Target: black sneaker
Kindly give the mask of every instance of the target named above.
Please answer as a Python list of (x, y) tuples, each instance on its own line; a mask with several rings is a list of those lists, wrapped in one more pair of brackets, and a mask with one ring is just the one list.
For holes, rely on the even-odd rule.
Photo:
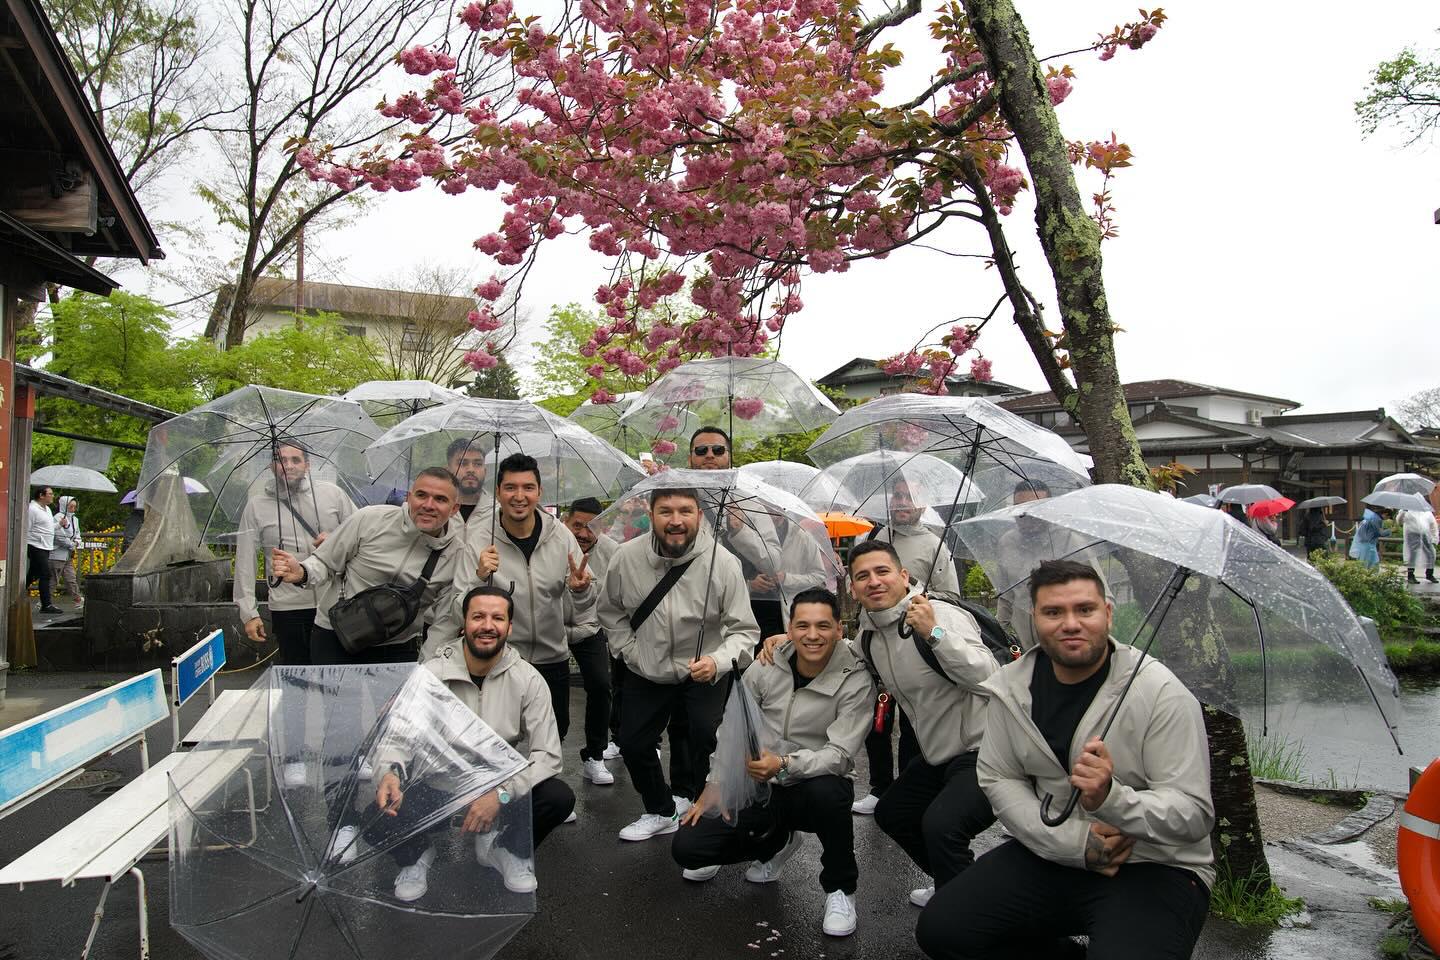
[(62, 609), (53, 605), (43, 606), (40, 608), (40, 612), (52, 614), (57, 614), (65, 612)]

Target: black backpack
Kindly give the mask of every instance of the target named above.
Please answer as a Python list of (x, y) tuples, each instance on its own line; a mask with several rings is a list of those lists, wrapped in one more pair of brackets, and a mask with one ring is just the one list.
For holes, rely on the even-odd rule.
[[(970, 613), (977, 623), (982, 641), (999, 663), (1004, 666), (1018, 659), (1022, 653), (1019, 643), (983, 605), (967, 600), (948, 591), (927, 591), (925, 595), (932, 603), (939, 602), (951, 605)], [(917, 653), (932, 671), (953, 685), (957, 684), (944, 670), (936, 654), (922, 636), (909, 631)], [(861, 633), (860, 642), (867, 668), (872, 664), (871, 647), (873, 632), (868, 630)], [(872, 667), (870, 672), (879, 680)]]

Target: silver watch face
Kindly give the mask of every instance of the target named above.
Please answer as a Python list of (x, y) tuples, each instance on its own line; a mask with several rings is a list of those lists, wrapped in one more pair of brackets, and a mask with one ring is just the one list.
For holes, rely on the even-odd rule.
[(945, 636), (945, 632), (942, 627), (937, 625), (932, 628), (930, 635), (931, 639), (936, 640), (941, 640)]

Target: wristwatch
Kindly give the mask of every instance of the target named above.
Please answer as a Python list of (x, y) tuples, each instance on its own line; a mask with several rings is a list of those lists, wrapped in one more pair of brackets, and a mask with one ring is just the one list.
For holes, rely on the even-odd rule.
[(781, 758), (781, 762), (780, 767), (775, 776), (777, 783), (783, 783), (787, 780), (789, 773), (789, 768), (790, 758), (788, 755)]
[(935, 625), (930, 632), (929, 636), (929, 640), (931, 647), (942, 641), (946, 635), (944, 629), (938, 625)]
[(497, 789), (497, 795), (500, 805), (506, 805), (511, 801), (512, 796), (507, 789), (501, 787)]

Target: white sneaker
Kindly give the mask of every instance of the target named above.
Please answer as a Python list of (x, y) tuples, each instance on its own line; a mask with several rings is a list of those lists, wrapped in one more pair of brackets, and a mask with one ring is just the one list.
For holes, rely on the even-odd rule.
[(643, 841), (657, 836), (674, 833), (678, 828), (678, 815), (666, 816), (657, 814), (647, 813), (618, 832), (620, 839), (628, 841)]
[(714, 878), (718, 873), (720, 869), (720, 865), (712, 865), (693, 869), (683, 869), (682, 876), (685, 880), (697, 882), (705, 882)]
[(287, 788), (295, 788), (304, 786), (307, 781), (307, 769), (305, 763), (298, 761), (284, 763), (282, 770), (282, 778), (283, 786)]
[(852, 813), (861, 815), (872, 816), (878, 804), (879, 798), (872, 793), (852, 803)]
[(534, 893), (538, 886), (534, 872), (533, 861), (529, 858), (521, 858), (510, 851), (492, 841), (482, 853), (477, 841), (477, 861), (491, 867), (500, 873), (506, 889), (515, 893)]
[(563, 824), (567, 824), (576, 823), (578, 820), (578, 816), (576, 811), (572, 809), (570, 813), (563, 822)]
[(673, 794), (672, 799), (675, 805), (676, 815), (677, 818), (685, 816), (693, 806), (692, 800)]
[(354, 861), (359, 851), (358, 837), (359, 829), (354, 826), (342, 826), (337, 832), (327, 851), (326, 860), (335, 862), (344, 867)]
[(603, 760), (592, 759), (583, 761), (582, 774), (584, 778), (597, 785), (612, 785), (615, 781), (614, 775), (607, 768)]
[(857, 923), (857, 917), (854, 896), (837, 890), (826, 895), (822, 928), (826, 935), (838, 937), (848, 936), (854, 933)]
[(620, 758), (621, 752), (617, 744), (613, 740), (608, 742), (602, 754), (602, 759), (608, 761)]
[(435, 857), (435, 850), (432, 846), (426, 850), (415, 864), (402, 868), (396, 876), (394, 884), (394, 898), (404, 902), (412, 902), (424, 896), (428, 889), (428, 870)]
[(766, 862), (754, 861), (746, 871), (745, 878), (749, 882), (762, 884), (776, 882), (784, 865), (800, 848), (804, 844), (805, 834), (792, 831), (785, 845), (772, 859)]
[(915, 889), (910, 892), (909, 897), (910, 902), (915, 906), (923, 908), (928, 904), (935, 893), (935, 886), (927, 886), (929, 887)]

